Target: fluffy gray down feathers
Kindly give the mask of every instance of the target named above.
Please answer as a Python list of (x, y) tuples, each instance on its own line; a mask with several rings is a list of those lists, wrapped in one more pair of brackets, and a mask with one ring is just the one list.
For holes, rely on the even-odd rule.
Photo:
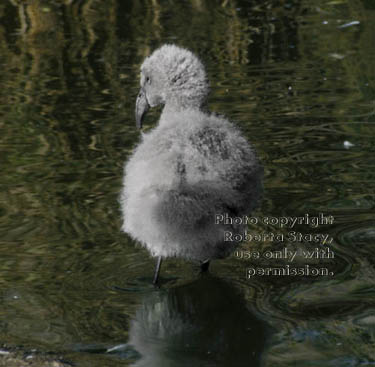
[[(156, 51), (146, 59), (141, 69), (152, 75), (156, 73), (160, 76), (154, 79), (161, 83), (159, 90), (163, 95), (165, 107), (157, 127), (143, 135), (142, 140), (136, 148), (126, 164), (121, 199), (121, 204), (124, 220), (122, 229), (150, 251), (153, 256), (169, 257), (174, 256), (201, 261), (228, 256), (239, 242), (224, 242), (224, 230), (236, 233), (244, 231), (244, 226), (215, 224), (215, 214), (226, 214), (231, 217), (249, 215), (258, 203), (261, 195), (262, 168), (251, 146), (236, 127), (225, 118), (202, 111), (200, 107), (207, 95), (208, 89), (203, 65), (191, 52), (173, 45), (166, 45)], [(178, 81), (171, 90), (170, 85), (176, 77)], [(148, 98), (152, 99), (152, 90)], [(179, 79), (176, 75), (182, 75)]]

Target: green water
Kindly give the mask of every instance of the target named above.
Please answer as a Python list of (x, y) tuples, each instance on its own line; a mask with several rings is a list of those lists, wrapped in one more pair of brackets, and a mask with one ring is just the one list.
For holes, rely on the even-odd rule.
[[(0, 12), (0, 342), (59, 354), (78, 366), (358, 366), (375, 364), (375, 169), (375, 6), (371, 0), (189, 1), (160, 0), (126, 1), (18, 1), (2, 0)], [(210, 108), (237, 122), (256, 149), (265, 168), (264, 197), (261, 207), (253, 214), (257, 218), (324, 214), (334, 216), (334, 223), (313, 228), (305, 224), (296, 225), (293, 232), (329, 234), (332, 244), (322, 246), (311, 243), (256, 241), (244, 244), (240, 250), (248, 253), (330, 247), (335, 259), (286, 260), (240, 259), (235, 256), (212, 264), (210, 277), (200, 278), (193, 263), (170, 259), (163, 264), (160, 291), (150, 286), (155, 261), (120, 230), (121, 218), (118, 201), (124, 163), (140, 137), (134, 122), (134, 103), (138, 91), (140, 63), (154, 48), (166, 42), (179, 44), (196, 52), (205, 64), (211, 83)], [(246, 269), (289, 265), (296, 266), (325, 266), (333, 276), (258, 276), (246, 279)], [(254, 233), (276, 232), (287, 236), (290, 229), (259, 223), (248, 228)], [(156, 124), (160, 111), (151, 111), (146, 118), (146, 129)]]

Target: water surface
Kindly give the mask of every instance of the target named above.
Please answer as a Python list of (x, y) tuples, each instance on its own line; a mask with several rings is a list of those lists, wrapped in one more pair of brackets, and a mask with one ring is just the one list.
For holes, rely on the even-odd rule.
[[(306, 1), (114, 1), (36, 1), (29, 3), (7, 0), (0, 5), (0, 166), (0, 342), (59, 353), (80, 366), (142, 366), (193, 365), (334, 366), (355, 366), (375, 364), (374, 261), (375, 229), (374, 199), (375, 175), (375, 103), (374, 50), (375, 8), (370, 0)], [(265, 168), (265, 193), (262, 205), (253, 215), (259, 218), (324, 214), (335, 216), (334, 224), (315, 228), (301, 224), (292, 230), (303, 233), (329, 233), (335, 259), (295, 259), (293, 266), (326, 266), (335, 275), (327, 277), (262, 276), (246, 279), (247, 267), (287, 266), (287, 260), (241, 259), (234, 257), (213, 263), (210, 277), (201, 279), (192, 263), (172, 259), (163, 263), (161, 291), (150, 286), (155, 261), (120, 230), (121, 220), (118, 201), (124, 163), (140, 137), (134, 123), (134, 104), (138, 89), (139, 67), (144, 57), (164, 42), (173, 42), (195, 51), (206, 65), (211, 84), (210, 108), (229, 117), (238, 124), (255, 147)], [(255, 241), (242, 245), (241, 251), (309, 250), (318, 247), (308, 243)], [(254, 233), (275, 232), (286, 234), (290, 231), (261, 223), (248, 228)], [(146, 118), (147, 129), (153, 127), (161, 111), (152, 111)]]

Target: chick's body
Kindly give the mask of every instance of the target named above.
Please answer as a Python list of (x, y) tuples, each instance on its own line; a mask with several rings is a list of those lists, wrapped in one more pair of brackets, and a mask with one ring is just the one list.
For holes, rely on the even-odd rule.
[(175, 256), (202, 261), (227, 256), (238, 243), (234, 241), (224, 242), (224, 231), (238, 232), (243, 230), (242, 226), (236, 227), (215, 222), (216, 215), (240, 216), (249, 213), (258, 201), (260, 193), (260, 183), (259, 174), (261, 170), (254, 153), (250, 146), (235, 127), (224, 118), (207, 114), (201, 111), (188, 109), (179, 112), (162, 114), (158, 127), (143, 136), (143, 140), (134, 152), (126, 167), (123, 196), (124, 225), (123, 229), (144, 245), (153, 255), (166, 257)]
[(178, 256), (188, 259), (203, 261), (227, 256), (238, 243), (224, 240), (224, 230), (236, 233), (243, 231), (244, 227), (240, 225), (227, 225), (215, 222), (216, 215), (226, 214), (230, 217), (248, 215), (258, 203), (261, 192), (262, 169), (251, 146), (236, 127), (223, 117), (204, 112), (202, 108), (208, 93), (208, 86), (203, 66), (192, 52), (173, 45), (164, 45), (146, 59), (141, 68), (141, 91), (138, 97), (136, 110), (137, 125), (141, 127), (141, 118), (146, 110), (146, 106), (154, 106), (161, 103), (165, 105), (157, 127), (142, 136), (142, 141), (136, 148), (126, 164), (121, 202), (124, 221), (122, 229), (148, 249), (153, 256), (164, 257)]

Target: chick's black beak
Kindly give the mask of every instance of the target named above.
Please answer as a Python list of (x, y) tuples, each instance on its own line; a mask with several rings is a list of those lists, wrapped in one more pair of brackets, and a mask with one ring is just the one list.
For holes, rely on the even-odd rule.
[(144, 91), (142, 87), (137, 97), (136, 104), (136, 109), (135, 113), (136, 123), (137, 128), (141, 129), (142, 127), (142, 121), (150, 106), (147, 99), (145, 91)]

